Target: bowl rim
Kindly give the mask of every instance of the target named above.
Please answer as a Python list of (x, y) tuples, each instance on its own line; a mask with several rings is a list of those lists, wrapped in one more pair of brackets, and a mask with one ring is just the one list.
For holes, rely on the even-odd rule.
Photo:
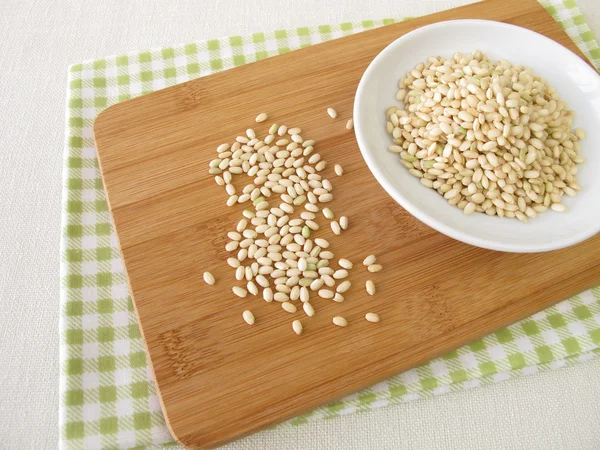
[(541, 244), (512, 244), (499, 241), (491, 241), (483, 238), (475, 237), (466, 232), (442, 222), (435, 217), (423, 211), (400, 191), (390, 184), (379, 168), (367, 144), (360, 113), (362, 107), (366, 86), (373, 75), (377, 73), (377, 65), (390, 53), (405, 40), (428, 32), (436, 28), (442, 28), (451, 24), (474, 25), (486, 25), (524, 32), (533, 35), (561, 48), (582, 62), (587, 72), (600, 79), (600, 75), (591, 67), (588, 62), (566, 47), (550, 38), (534, 31), (515, 25), (497, 21), (481, 19), (457, 19), (438, 22), (422, 26), (401, 36), (390, 43), (372, 60), (360, 79), (356, 92), (353, 108), (354, 126), (355, 134), (360, 151), (368, 167), (375, 178), (388, 194), (401, 206), (412, 215), (427, 225), (447, 236), (462, 242), (485, 249), (507, 252), (522, 253), (544, 252), (569, 247), (585, 240), (597, 234), (600, 230), (600, 223), (586, 232), (582, 232), (574, 236)]

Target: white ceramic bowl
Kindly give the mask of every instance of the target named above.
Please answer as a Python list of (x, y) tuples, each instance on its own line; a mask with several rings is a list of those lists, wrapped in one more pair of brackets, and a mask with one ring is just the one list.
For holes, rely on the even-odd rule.
[[(353, 114), (357, 141), (366, 163), (383, 188), (403, 207), (414, 216), (435, 229), (453, 238), (479, 247), (510, 252), (541, 252), (569, 246), (591, 237), (600, 230), (600, 76), (579, 57), (554, 41), (527, 29), (498, 22), (481, 20), (457, 20), (437, 23), (420, 28), (403, 36), (390, 44), (372, 61), (361, 79), (356, 94)], [(579, 167), (578, 180), (583, 188), (576, 197), (563, 200), (570, 210), (563, 213), (548, 210), (526, 224), (514, 219), (491, 217), (484, 214), (464, 215), (460, 209), (450, 205), (434, 190), (426, 188), (401, 165), (398, 155), (386, 150), (393, 143), (386, 131), (385, 111), (389, 106), (402, 104), (395, 99), (398, 80), (419, 63), (434, 55), (450, 57), (457, 51), (467, 53), (479, 49), (493, 60), (504, 59), (530, 67), (538, 75), (546, 78), (575, 113), (574, 125), (585, 130), (586, 138), (581, 144), (581, 153), (588, 161)]]

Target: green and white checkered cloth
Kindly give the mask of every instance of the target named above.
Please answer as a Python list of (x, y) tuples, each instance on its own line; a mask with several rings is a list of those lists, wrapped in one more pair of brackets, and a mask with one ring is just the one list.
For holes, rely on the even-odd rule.
[[(165, 424), (132, 304), (119, 249), (105, 198), (93, 141), (92, 126), (97, 114), (112, 104), (198, 77), (346, 35), (389, 24), (395, 20), (380, 20), (287, 30), (224, 38), (129, 54), (72, 65), (69, 70), (66, 140), (64, 159), (61, 255), (60, 384), (60, 447), (95, 449), (141, 447), (170, 443), (172, 439)], [(566, 366), (600, 356), (600, 287), (582, 293), (557, 305), (440, 358), (334, 403), (279, 425), (290, 426), (497, 382), (519, 376)], [(592, 62), (600, 69), (600, 49), (574, 0), (544, 0), (542, 4)]]

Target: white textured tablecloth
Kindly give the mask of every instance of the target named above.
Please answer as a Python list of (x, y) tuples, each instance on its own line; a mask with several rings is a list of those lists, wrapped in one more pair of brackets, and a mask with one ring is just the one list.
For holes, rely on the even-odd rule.
[[(59, 234), (61, 177), (67, 64), (132, 50), (221, 36), (324, 23), (424, 14), (470, 2), (466, 0), (315, 0), (300, 2), (293, 0), (256, 0), (252, 2), (225, 0), (194, 2), (190, 0), (110, 0), (100, 1), (42, 0), (34, 1), (0, 0), (0, 448), (31, 449), (56, 448), (58, 437), (58, 374)], [(230, 445), (234, 449), (258, 449), (273, 448), (306, 449), (494, 448), (587, 449), (600, 448), (600, 360), (579, 366), (507, 382), (498, 385), (331, 420), (259, 433)], [(600, 37), (600, 3), (596, 0), (577, 0), (595, 35)]]

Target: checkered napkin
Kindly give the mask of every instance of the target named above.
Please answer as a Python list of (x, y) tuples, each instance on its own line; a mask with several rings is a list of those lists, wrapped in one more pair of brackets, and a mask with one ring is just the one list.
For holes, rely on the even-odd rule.
[[(346, 35), (389, 24), (395, 20), (381, 20), (285, 30), (211, 40), (111, 57), (70, 66), (67, 107), (66, 142), (64, 154), (62, 232), (61, 246), (60, 393), (60, 447), (95, 449), (141, 447), (164, 444), (172, 441), (163, 417), (129, 293), (119, 248), (105, 198), (93, 141), (92, 126), (97, 114), (112, 104), (212, 73)], [(544, 311), (444, 356), (341, 400), (291, 420), (279, 426), (290, 426), (497, 382), (511, 378), (574, 364), (600, 356), (600, 287), (582, 293)], [(574, 0), (544, 0), (542, 4), (598, 69), (600, 61), (600, 49)]]

